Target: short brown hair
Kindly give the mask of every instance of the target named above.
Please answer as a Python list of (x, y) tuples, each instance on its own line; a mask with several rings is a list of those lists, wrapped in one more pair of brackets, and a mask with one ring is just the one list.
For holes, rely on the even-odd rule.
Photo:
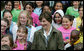
[(41, 21), (43, 17), (44, 18), (49, 22), (52, 23), (52, 16), (50, 12), (46, 11), (42, 13), (39, 18), (40, 22)]

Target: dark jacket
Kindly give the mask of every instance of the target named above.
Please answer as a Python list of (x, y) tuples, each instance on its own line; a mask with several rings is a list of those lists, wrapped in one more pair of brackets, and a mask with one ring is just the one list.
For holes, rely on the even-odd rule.
[(55, 27), (52, 27), (52, 31), (51, 31), (49, 40), (48, 41), (48, 45), (46, 47), (45, 36), (44, 37), (43, 33), (44, 35), (43, 28), (36, 32), (35, 31), (33, 43), (31, 49), (34, 50), (63, 50), (64, 48), (64, 44), (62, 36), (62, 33), (54, 28)]

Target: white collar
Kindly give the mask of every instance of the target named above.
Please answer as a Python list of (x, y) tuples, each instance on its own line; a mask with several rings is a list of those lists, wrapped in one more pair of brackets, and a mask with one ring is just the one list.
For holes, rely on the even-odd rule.
[(48, 36), (49, 36), (52, 29), (52, 24), (48, 33), (48, 35), (46, 35), (46, 33), (44, 29), (44, 34), (43, 34), (46, 38), (47, 40), (47, 36)]

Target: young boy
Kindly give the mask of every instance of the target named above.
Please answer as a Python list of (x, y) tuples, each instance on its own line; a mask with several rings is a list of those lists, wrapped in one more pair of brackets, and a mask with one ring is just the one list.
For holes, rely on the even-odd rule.
[(64, 48), (64, 50), (82, 50), (83, 49), (83, 45), (84, 44), (80, 43), (80, 39), (79, 38), (80, 32), (76, 30), (74, 30), (71, 32), (70, 43), (66, 44)]

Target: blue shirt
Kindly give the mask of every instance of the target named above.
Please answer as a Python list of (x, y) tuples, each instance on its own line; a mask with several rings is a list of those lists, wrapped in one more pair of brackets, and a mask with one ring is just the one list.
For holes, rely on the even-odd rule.
[(39, 30), (43, 27), (41, 26), (37, 26), (36, 29), (37, 32)]
[(34, 10), (34, 14), (35, 12), (39, 17), (42, 12), (42, 9), (40, 8), (35, 8)]
[(28, 30), (27, 41), (29, 41), (30, 36), (31, 32), (31, 28), (29, 28), (28, 26), (26, 27)]
[(9, 30), (12, 35), (12, 29), (14, 25), (12, 20), (11, 22), (10, 29)]

